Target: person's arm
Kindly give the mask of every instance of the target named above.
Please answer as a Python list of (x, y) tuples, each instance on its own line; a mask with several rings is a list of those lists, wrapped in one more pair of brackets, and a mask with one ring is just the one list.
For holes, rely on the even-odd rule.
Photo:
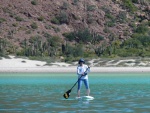
[(90, 66), (87, 66), (88, 69), (87, 72), (90, 72)]
[(87, 66), (86, 64), (86, 71), (84, 72), (84, 76), (86, 76), (89, 71), (90, 73), (90, 66)]

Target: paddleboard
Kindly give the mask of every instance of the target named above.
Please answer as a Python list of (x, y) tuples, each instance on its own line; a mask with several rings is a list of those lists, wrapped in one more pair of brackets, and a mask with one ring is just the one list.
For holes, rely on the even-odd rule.
[(76, 99), (81, 100), (93, 100), (95, 98), (91, 96), (82, 96), (80, 97), (76, 97)]

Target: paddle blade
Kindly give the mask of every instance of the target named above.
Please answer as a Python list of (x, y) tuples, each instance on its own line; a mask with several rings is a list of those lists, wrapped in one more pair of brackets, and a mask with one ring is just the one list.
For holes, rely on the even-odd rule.
[(63, 95), (65, 99), (68, 99), (70, 95), (71, 90), (69, 90)]

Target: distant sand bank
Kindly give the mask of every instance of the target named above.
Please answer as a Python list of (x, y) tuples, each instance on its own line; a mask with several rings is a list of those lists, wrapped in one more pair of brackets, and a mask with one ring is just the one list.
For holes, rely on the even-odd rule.
[[(20, 67), (22, 68), (16, 67), (12, 67), (14, 68), (8, 67), (10, 68), (4, 67), (6, 68), (0, 68), (0, 72), (43, 72), (58, 73), (64, 73), (71, 72), (76, 73), (76, 67), (34, 67), (26, 68)], [(114, 72), (150, 72), (150, 67), (91, 67), (91, 72), (109, 72), (107, 73)]]
[[(10, 56), (10, 58), (9, 59), (3, 58), (0, 61), (0, 72), (43, 72), (60, 73), (64, 73), (71, 72), (76, 73), (76, 69), (77, 61), (76, 64), (74, 66), (70, 64), (62, 62), (59, 62), (51, 63), (51, 65), (46, 65), (47, 63), (42, 61), (38, 61), (26, 59), (20, 58), (15, 58), (15, 56)], [(150, 72), (150, 67), (136, 67), (132, 66), (128, 67), (116, 67), (116, 65), (112, 66), (105, 67), (99, 66), (94, 66), (93, 64), (93, 60), (91, 60), (91, 65), (90, 63), (91, 68), (91, 72)]]

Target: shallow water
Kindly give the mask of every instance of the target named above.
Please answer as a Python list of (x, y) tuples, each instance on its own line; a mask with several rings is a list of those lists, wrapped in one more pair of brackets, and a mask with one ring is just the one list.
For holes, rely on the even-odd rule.
[[(77, 80), (77, 76), (73, 73), (53, 74), (55, 73), (0, 73), (0, 113), (15, 113), (19, 112), (40, 113), (80, 113), (91, 113), (89, 112), (96, 113), (123, 113), (127, 112), (136, 113), (150, 113), (150, 77), (149, 73), (122, 73), (124, 74), (118, 73), (89, 73), (89, 80), (90, 84), (91, 94), (95, 99), (90, 101), (82, 100), (75, 100), (76, 94), (76, 87), (72, 90), (70, 98), (66, 100), (63, 98), (63, 94), (72, 87)], [(85, 95), (85, 89), (82, 85), (81, 94), (82, 96)]]

